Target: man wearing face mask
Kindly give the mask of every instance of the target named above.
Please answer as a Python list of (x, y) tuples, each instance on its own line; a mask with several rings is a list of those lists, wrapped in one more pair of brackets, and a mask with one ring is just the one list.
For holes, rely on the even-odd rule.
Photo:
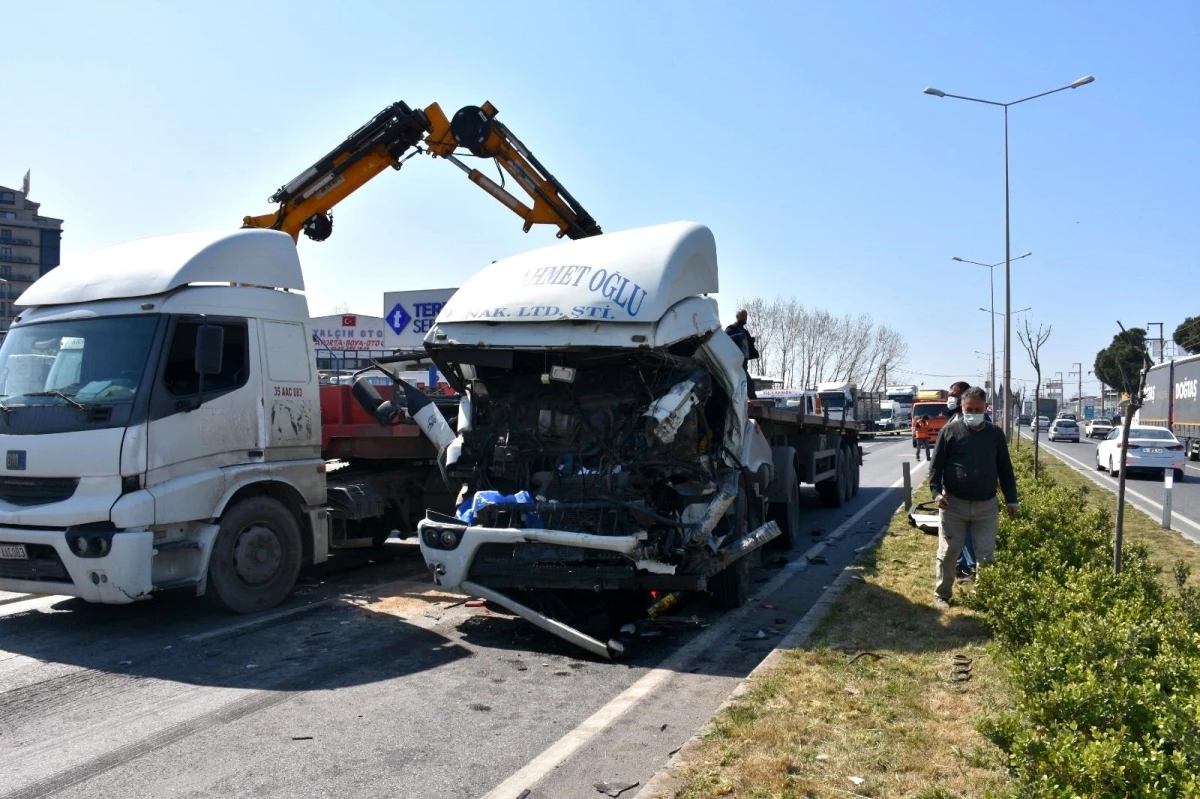
[[(956, 565), (956, 580), (963, 581), (969, 579), (973, 576), (976, 565), (975, 555), (970, 526), (965, 531), (962, 549)], [(970, 388), (970, 384), (964, 381), (959, 381), (952, 384), (948, 391), (947, 405), (951, 421), (962, 414), (961, 399), (964, 392)], [(987, 421), (991, 421), (990, 416)]]
[(961, 411), (942, 429), (936, 444), (930, 470), (930, 487), (940, 509), (939, 545), (936, 560), (935, 606), (940, 609), (949, 609), (955, 578), (955, 564), (961, 553), (967, 528), (971, 527), (978, 560), (985, 563), (992, 559), (999, 522), (997, 483), (1003, 493), (1009, 515), (1016, 517), (1018, 507), (1016, 483), (1005, 436), (999, 428), (986, 420), (987, 395), (982, 388), (972, 386), (961, 393)]

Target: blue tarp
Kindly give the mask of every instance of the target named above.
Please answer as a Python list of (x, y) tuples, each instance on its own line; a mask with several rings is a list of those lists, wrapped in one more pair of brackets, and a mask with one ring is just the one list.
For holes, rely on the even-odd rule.
[[(493, 490), (485, 490), (477, 492), (469, 499), (457, 508), (456, 517), (469, 525), (475, 524), (476, 515), (486, 507), (497, 505), (533, 504), (535, 501), (528, 491), (521, 491), (513, 495), (505, 495)], [(531, 511), (527, 511), (522, 514), (522, 520), (526, 527), (536, 528), (543, 525), (539, 516)]]

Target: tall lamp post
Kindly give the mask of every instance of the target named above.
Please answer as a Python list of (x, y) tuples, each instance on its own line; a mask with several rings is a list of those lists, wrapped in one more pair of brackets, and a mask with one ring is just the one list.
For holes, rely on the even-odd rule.
[[(1094, 82), (1094, 76), (1085, 76), (1066, 86), (1037, 94), (1007, 103), (947, 93), (935, 88), (925, 88), (923, 93), (940, 98), (952, 98), (1002, 107), (1004, 111), (1005, 169), (1005, 295), (1004, 346), (1004, 381), (1006, 389), (1011, 379), (1011, 310), (1010, 241), (1008, 116), (1009, 107), (1070, 89), (1075, 89)], [(1011, 438), (1012, 428), (1010, 421), (1011, 414), (1006, 414), (1004, 420), (1005, 433)]]
[[(994, 290), (994, 268), (1006, 263), (1002, 261), (995, 264), (986, 264), (965, 259), (955, 256), (952, 260), (961, 263), (983, 266), (989, 269), (991, 324), (991, 356), (992, 360), (990, 378), (992, 397), (994, 408), (997, 388), (995, 370), (995, 323)], [(1006, 424), (1009, 409), (1007, 401), (1002, 401), (1000, 405), (1002, 415), (1002, 423)], [(1019, 260), (1031, 256), (1033, 252), (1027, 252), (1013, 260)], [(1011, 394), (1011, 390), (1006, 393)]]

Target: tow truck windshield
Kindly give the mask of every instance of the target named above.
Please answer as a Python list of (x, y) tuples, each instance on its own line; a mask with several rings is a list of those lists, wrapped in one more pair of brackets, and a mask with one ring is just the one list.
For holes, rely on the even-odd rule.
[(147, 315), (91, 318), (20, 325), (11, 328), (0, 347), (0, 400), (8, 409), (33, 404), (65, 404), (77, 407), (90, 403), (131, 402), (136, 395), (156, 329), (157, 318)]

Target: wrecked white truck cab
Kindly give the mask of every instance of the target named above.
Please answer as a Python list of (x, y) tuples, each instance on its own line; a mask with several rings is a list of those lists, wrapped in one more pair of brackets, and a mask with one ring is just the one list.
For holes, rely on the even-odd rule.
[(701, 224), (680, 222), (564, 243), (495, 262), (467, 281), (444, 308), (424, 343), (440, 369), (462, 394), (456, 438), (435, 418), (448, 477), (464, 484), (457, 518), (430, 512), (419, 526), (421, 551), (437, 583), (488, 599), (601, 656), (615, 657), (622, 647), (603, 630), (616, 592), (708, 590), (719, 605), (733, 607), (744, 602), (749, 580), (746, 556), (781, 534), (780, 520), (794, 541), (798, 499), (792, 447), (773, 447), (749, 412), (743, 353), (723, 331), (713, 293), (719, 289), (714, 234)]

